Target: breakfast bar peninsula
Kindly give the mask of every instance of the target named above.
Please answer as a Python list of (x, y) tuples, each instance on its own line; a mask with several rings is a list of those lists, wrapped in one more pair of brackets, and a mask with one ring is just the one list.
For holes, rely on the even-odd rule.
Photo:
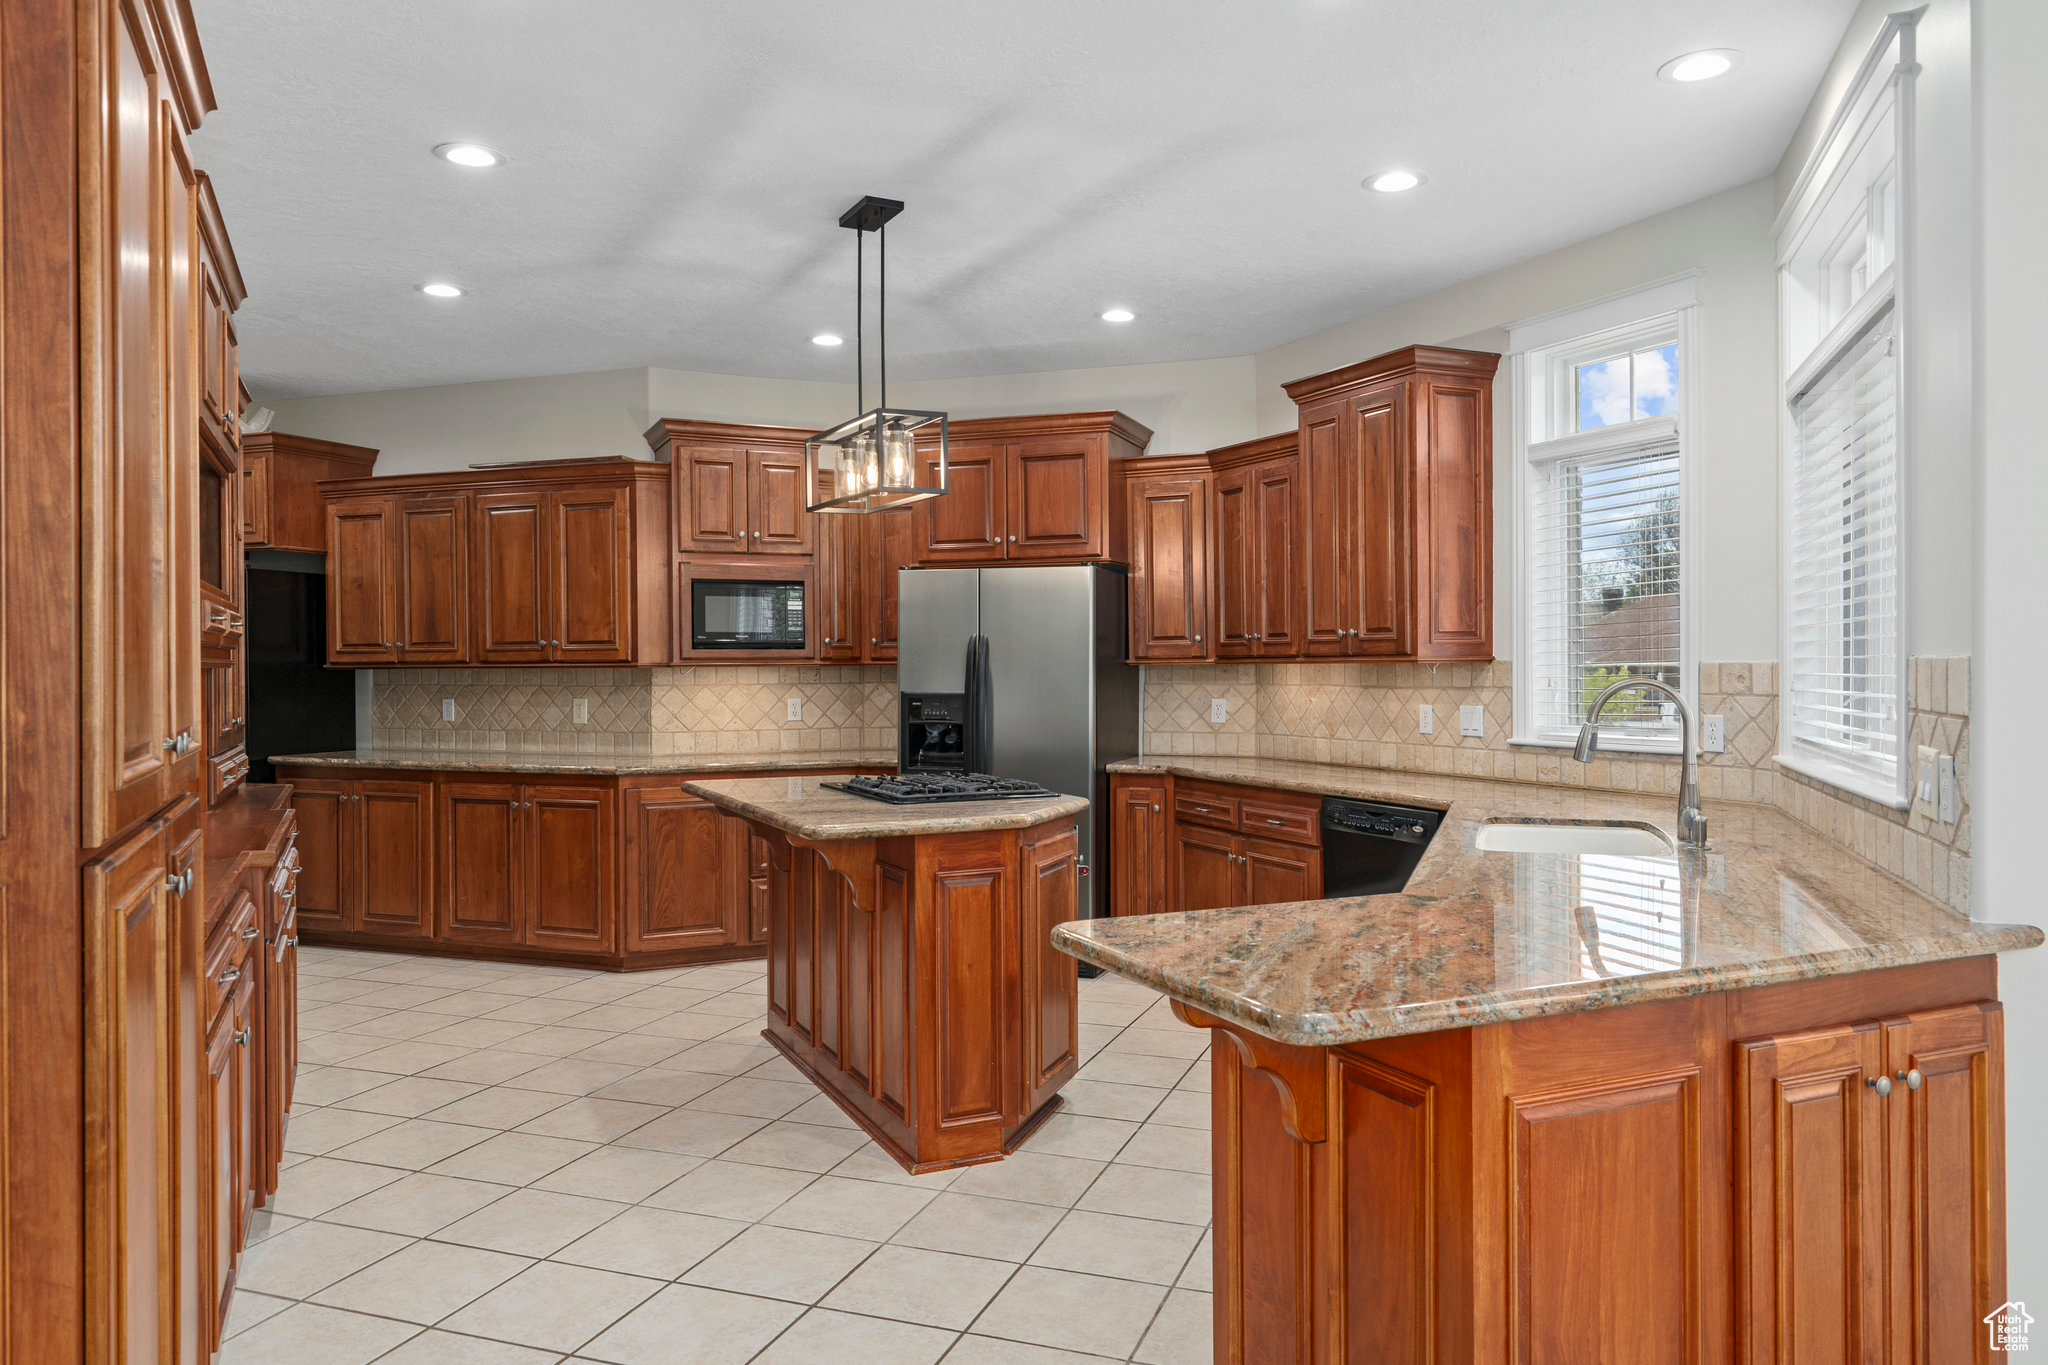
[(771, 850), (766, 1038), (909, 1171), (917, 1173), (998, 1160), (1021, 1144), (1059, 1105), (1058, 1091), (1078, 1068), (1077, 975), (1074, 962), (1051, 947), (1051, 927), (1077, 917), (1080, 856), (1076, 817), (1089, 803), (1065, 796), (889, 807), (825, 785), (831, 778), (779, 777), (688, 782), (684, 790), (746, 821)]

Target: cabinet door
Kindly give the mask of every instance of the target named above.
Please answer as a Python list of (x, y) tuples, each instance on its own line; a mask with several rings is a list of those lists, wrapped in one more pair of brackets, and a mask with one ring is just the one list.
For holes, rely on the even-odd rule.
[(553, 598), (550, 615), (555, 623), (551, 656), (556, 662), (599, 663), (631, 661), (633, 547), (630, 526), (630, 493), (622, 488), (551, 494), (552, 521)]
[(612, 950), (615, 796), (609, 789), (531, 784), (523, 789), (526, 898), (526, 941), (529, 946), (576, 952), (603, 952)]
[(201, 1242), (202, 1306), (206, 1316), (204, 1335), (208, 1352), (218, 1349), (234, 1284), (235, 1264), (242, 1233), (241, 1205), (236, 1176), (243, 1164), (240, 1117), (246, 1106), (240, 1089), (244, 1074), (238, 1054), (243, 1050), (235, 1043), (235, 1014), (230, 1002), (220, 1009), (205, 1038), (205, 1086), (201, 1114), (201, 1182), (197, 1192), (201, 1214)]
[(1078, 833), (1072, 826), (1020, 845), (1019, 913), (1023, 934), (1019, 961), (1022, 1011), (1023, 1081), (1022, 1114), (1034, 1113), (1078, 1070), (1078, 962), (1055, 948), (1050, 935), (1054, 926), (1080, 918)]
[(474, 610), (478, 660), (487, 663), (545, 663), (551, 656), (550, 590), (547, 495), (542, 493), (479, 494), (475, 499)]
[(1246, 904), (1283, 904), (1319, 898), (1322, 892), (1320, 853), (1318, 849), (1246, 837), (1239, 844), (1239, 855), (1246, 880)]
[(353, 785), (354, 827), (358, 847), (349, 865), (354, 867), (358, 881), (347, 927), (372, 934), (409, 937), (428, 937), (432, 923), (432, 782), (390, 779), (357, 781)]
[(270, 528), (271, 468), (269, 455), (245, 453), (243, 457), (242, 480), (242, 529), (245, 548), (259, 548), (269, 544)]
[(327, 508), (328, 578), (328, 658), (335, 664), (364, 664), (390, 661), (396, 658), (396, 577), (397, 567), (394, 501), (380, 498), (331, 501)]
[[(824, 514), (817, 517), (817, 589), (816, 632), (819, 658), (821, 662), (858, 663), (864, 655), (861, 610), (864, 546), (861, 523), (872, 518), (865, 515)], [(829, 471), (820, 475), (821, 485), (828, 493), (833, 485)]]
[(1895, 1087), (1888, 1101), (1892, 1150), (1891, 1291), (1893, 1358), (1921, 1365), (1985, 1360), (1988, 1335), (1980, 1320), (2003, 1303), (2007, 1295), (2002, 1011), (1994, 1000), (1885, 1021), (1885, 1063)]
[(403, 499), (398, 508), (398, 614), (397, 655), (400, 662), (431, 663), (460, 663), (469, 660), (469, 589), (468, 498), (423, 496)]
[(626, 949), (637, 952), (720, 947), (743, 942), (744, 847), (736, 847), (731, 827), (737, 823), (706, 801), (687, 795), (677, 786), (627, 791), (624, 814)]
[(750, 536), (748, 548), (754, 553), (812, 554), (814, 517), (806, 511), (807, 480), (805, 456), (800, 449), (793, 453), (778, 451), (753, 451), (748, 453), (748, 480), (747, 507)]
[(1258, 466), (1253, 486), (1256, 541), (1253, 568), (1257, 578), (1254, 653), (1262, 658), (1299, 655), (1302, 610), (1301, 553), (1304, 520), (1298, 460), (1289, 459)]
[[(999, 561), (1005, 557), (1008, 485), (1002, 444), (954, 444), (949, 447), (947, 494), (916, 504), (918, 529), (917, 556), (919, 563), (963, 563)], [(920, 450), (920, 486), (935, 487), (939, 475), (936, 454)]]
[(1247, 905), (1245, 870), (1239, 861), (1237, 841), (1233, 835), (1196, 826), (1176, 825), (1173, 885), (1179, 892), (1171, 910), (1190, 911)]
[(742, 822), (733, 820), (745, 849), (749, 880), (748, 901), (748, 944), (762, 944), (768, 941), (770, 933), (770, 850), (765, 840), (753, 835), (751, 829)]
[(262, 1139), (257, 1105), (260, 1087), (255, 1041), (257, 985), (261, 964), (253, 953), (242, 958), (244, 974), (237, 987), (228, 1010), (233, 1026), (229, 1066), (237, 1073), (235, 1084), (237, 1106), (233, 1116), (237, 1157), (234, 1175), (234, 1201), (238, 1216), (235, 1250), (238, 1258), (245, 1248), (248, 1225), (254, 1210), (259, 1180), (258, 1166)]
[[(1353, 569), (1355, 592), (1353, 654), (1400, 657), (1414, 652), (1414, 628), (1412, 466), (1408, 385), (1402, 384), (1371, 390), (1347, 400), (1346, 455), (1353, 469), (1351, 517), (1355, 528)], [(1476, 547), (1480, 554), (1491, 556), (1490, 544)]]
[(676, 467), (672, 471), (676, 511), (676, 550), (728, 554), (745, 553), (749, 546), (748, 453), (738, 449), (688, 449), (675, 452)]
[(1208, 488), (1203, 478), (1133, 479), (1127, 490), (1132, 546), (1130, 577), (1130, 654), (1132, 662), (1201, 660), (1209, 657)]
[(867, 633), (866, 662), (888, 662), (897, 660), (899, 639), (899, 570), (916, 565), (916, 546), (919, 506), (915, 504), (895, 510), (859, 516), (865, 547), (864, 564), (863, 620)]
[(1303, 544), (1303, 594), (1302, 649), (1309, 656), (1327, 657), (1353, 653), (1351, 632), (1355, 621), (1357, 569), (1352, 544), (1356, 532), (1349, 515), (1357, 473), (1342, 449), (1344, 404), (1340, 402), (1301, 412), (1300, 459), (1306, 508)]
[(81, 477), (83, 580), (80, 607), (85, 709), (80, 731), (87, 747), (84, 844), (98, 846), (162, 806), (172, 790), (167, 742), (174, 738), (171, 689), (173, 618), (170, 459), (160, 402), (164, 381), (164, 251), (155, 232), (164, 170), (157, 158), (158, 72), (138, 9), (123, 5), (111, 22), (112, 40), (93, 107), (108, 112), (95, 233), (99, 260), (87, 263), (80, 283), (102, 326), (80, 379), (95, 383), (96, 428), (82, 442), (87, 466)]
[(1008, 489), (1006, 556), (1013, 560), (1071, 560), (1101, 557), (1107, 550), (1106, 510), (1103, 506), (1107, 453), (1104, 438), (1047, 438), (1011, 443), (1006, 450)]
[(297, 829), (296, 844), (300, 858), (296, 907), (301, 926), (318, 932), (337, 932), (345, 927), (346, 888), (352, 877), (346, 861), (353, 853), (353, 843), (345, 829), (352, 814), (351, 783), (344, 779), (292, 777), (292, 808)]
[(84, 1040), (87, 1142), (83, 1156), (88, 1204), (87, 1246), (99, 1248), (101, 1274), (89, 1278), (88, 1314), (109, 1332), (108, 1360), (157, 1362), (173, 1353), (164, 1331), (175, 1315), (163, 1297), (175, 1283), (176, 1247), (175, 1172), (172, 1143), (176, 1068), (172, 1055), (178, 939), (167, 881), (167, 853), (162, 826), (154, 822), (106, 857), (87, 864), (85, 871), (87, 1014)]
[(1424, 656), (1489, 659), (1492, 655), (1492, 447), (1490, 386), (1434, 379), (1423, 387), (1426, 415), (1421, 496), (1415, 509), (1419, 609), (1425, 618), (1418, 623), (1416, 647)]
[(1243, 658), (1252, 654), (1258, 590), (1252, 567), (1256, 540), (1252, 472), (1245, 469), (1234, 469), (1218, 474), (1215, 485), (1216, 511), (1214, 548), (1217, 606), (1215, 630), (1217, 658)]
[(1112, 875), (1111, 913), (1118, 916), (1158, 913), (1167, 909), (1166, 793), (1163, 785), (1127, 783), (1119, 781), (1113, 790), (1111, 849)]
[(439, 872), (438, 921), (440, 937), (450, 941), (515, 945), (524, 943), (522, 819), (523, 799), (519, 785), (507, 782), (443, 782), (439, 799)]
[[(168, 633), (169, 722), (165, 733), (204, 736), (206, 721), (201, 677), (202, 599), (209, 549), (214, 555), (215, 576), (234, 615), (237, 635), (245, 596), (238, 472), (231, 443), (218, 471), (213, 546), (206, 546), (201, 469), (212, 462), (202, 453), (197, 393), (196, 280), (198, 251), (197, 178), (185, 145), (182, 119), (169, 100), (157, 104), (160, 144), (167, 157), (163, 168), (165, 257), (162, 273), (166, 330), (162, 419), (166, 423), (169, 500), (167, 587), (169, 612), (158, 628)], [(174, 766), (165, 797), (194, 789), (197, 769), (208, 764), (200, 753), (192, 753)], [(239, 719), (233, 745), (240, 746)]]
[(1868, 1084), (1883, 1072), (1882, 1039), (1876, 1024), (1865, 1023), (1737, 1044), (1735, 1153), (1737, 1321), (1748, 1363), (1851, 1365), (1885, 1356), (1886, 1104)]

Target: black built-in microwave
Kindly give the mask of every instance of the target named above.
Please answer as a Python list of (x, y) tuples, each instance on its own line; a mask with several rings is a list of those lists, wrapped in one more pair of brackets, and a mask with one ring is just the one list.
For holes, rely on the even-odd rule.
[(715, 578), (691, 578), (689, 619), (692, 650), (775, 651), (805, 652), (807, 645), (805, 622), (805, 583), (800, 580), (750, 580)]

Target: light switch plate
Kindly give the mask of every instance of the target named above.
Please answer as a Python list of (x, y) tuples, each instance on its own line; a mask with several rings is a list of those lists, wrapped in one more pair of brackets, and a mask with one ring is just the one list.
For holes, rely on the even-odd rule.
[(789, 722), (801, 722), (803, 718), (803, 699), (797, 695), (787, 698), (786, 707), (786, 717)]
[(453, 698), (443, 698), (441, 707), (442, 719), (445, 723), (454, 723), (457, 718), (456, 704)]
[(1483, 705), (1467, 704), (1460, 707), (1460, 732), (1462, 737), (1485, 737), (1485, 713)]
[(1213, 724), (1224, 724), (1227, 720), (1227, 701), (1223, 698), (1211, 698), (1209, 712), (1209, 721)]
[(1424, 735), (1433, 735), (1435, 731), (1435, 719), (1434, 708), (1432, 704), (1418, 704), (1418, 720), (1419, 732)]
[(1917, 746), (1910, 805), (1914, 813), (1929, 819), (1939, 819), (1939, 752), (1931, 746)]
[(1724, 717), (1717, 715), (1703, 716), (1701, 743), (1702, 751), (1710, 753), (1724, 753), (1726, 745)]
[(1938, 758), (1938, 818), (1943, 824), (1955, 824), (1959, 819), (1959, 792), (1955, 756), (1941, 753)]

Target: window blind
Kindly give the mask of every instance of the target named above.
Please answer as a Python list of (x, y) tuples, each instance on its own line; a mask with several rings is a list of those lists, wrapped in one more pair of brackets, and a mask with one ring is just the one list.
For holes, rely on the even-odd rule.
[[(1680, 458), (1675, 433), (1667, 425), (1656, 440), (1629, 449), (1540, 461), (1535, 468), (1530, 547), (1534, 738), (1567, 739), (1575, 735), (1590, 702), (1611, 682), (1632, 674), (1680, 686), (1681, 658), (1680, 535)], [(1646, 694), (1622, 693), (1603, 712), (1602, 738), (1636, 742), (1633, 747), (1669, 748), (1676, 743), (1677, 723), (1669, 703)]]
[(1900, 694), (1899, 480), (1896, 423), (1895, 305), (1886, 303), (1792, 401), (1793, 447), (1788, 496), (1788, 748), (1790, 753), (1885, 789), (1898, 785), (1904, 699)]

